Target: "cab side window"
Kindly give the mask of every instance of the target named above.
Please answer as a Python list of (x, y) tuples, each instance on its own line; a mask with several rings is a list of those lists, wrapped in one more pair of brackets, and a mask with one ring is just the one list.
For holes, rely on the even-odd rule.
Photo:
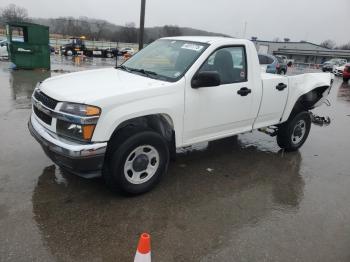
[(200, 69), (199, 72), (208, 71), (214, 71), (218, 72), (220, 76), (221, 84), (227, 84), (234, 83), (243, 82), (247, 81), (247, 72), (246, 57), (245, 48), (242, 46), (237, 46), (233, 47), (228, 47), (222, 48), (214, 52), (205, 62)]

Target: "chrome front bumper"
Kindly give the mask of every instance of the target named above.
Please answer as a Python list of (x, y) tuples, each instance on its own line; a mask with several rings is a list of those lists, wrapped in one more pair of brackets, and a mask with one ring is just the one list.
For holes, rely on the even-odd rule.
[(42, 147), (47, 156), (55, 163), (64, 169), (83, 177), (90, 178), (100, 176), (104, 161), (104, 158), (107, 146), (107, 142), (85, 144), (81, 144), (60, 138), (55, 134), (45, 128), (38, 122), (33, 114), (32, 114), (28, 124), (29, 131)]

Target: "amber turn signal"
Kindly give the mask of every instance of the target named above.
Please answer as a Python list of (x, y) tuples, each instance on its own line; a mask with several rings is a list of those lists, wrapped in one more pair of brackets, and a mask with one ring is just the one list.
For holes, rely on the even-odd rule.
[(100, 115), (100, 110), (101, 112), (100, 108), (92, 106), (86, 106), (86, 116), (91, 116)]
[(82, 127), (83, 139), (86, 140), (91, 140), (95, 127), (95, 125), (85, 125), (83, 126)]

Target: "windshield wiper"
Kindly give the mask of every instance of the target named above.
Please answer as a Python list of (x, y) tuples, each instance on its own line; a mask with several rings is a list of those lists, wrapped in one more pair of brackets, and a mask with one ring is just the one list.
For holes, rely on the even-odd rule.
[(120, 65), (115, 68), (120, 69), (121, 69), (130, 73), (131, 72), (135, 72), (140, 73), (147, 76), (147, 77), (154, 78), (158, 78), (159, 75), (155, 72), (143, 69), (133, 68), (127, 67), (123, 65)]
[(115, 68), (120, 69), (121, 69), (125, 71), (130, 72), (131, 70), (127, 67), (123, 65), (120, 65)]
[(131, 68), (127, 68), (131, 71), (142, 73), (142, 74), (147, 76), (148, 77), (152, 77), (150, 76), (156, 77), (159, 75), (155, 72), (143, 69)]

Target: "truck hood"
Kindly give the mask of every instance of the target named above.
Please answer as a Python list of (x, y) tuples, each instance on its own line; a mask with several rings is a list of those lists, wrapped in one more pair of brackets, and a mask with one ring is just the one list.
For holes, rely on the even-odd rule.
[(170, 83), (145, 77), (113, 68), (109, 68), (105, 69), (90, 70), (66, 74), (50, 78), (41, 83), (40, 90), (49, 96), (59, 101), (64, 101), (89, 104), (95, 104), (104, 99), (125, 95), (133, 96), (135, 100), (139, 95), (146, 96), (149, 94), (156, 95), (154, 92), (165, 85)]

